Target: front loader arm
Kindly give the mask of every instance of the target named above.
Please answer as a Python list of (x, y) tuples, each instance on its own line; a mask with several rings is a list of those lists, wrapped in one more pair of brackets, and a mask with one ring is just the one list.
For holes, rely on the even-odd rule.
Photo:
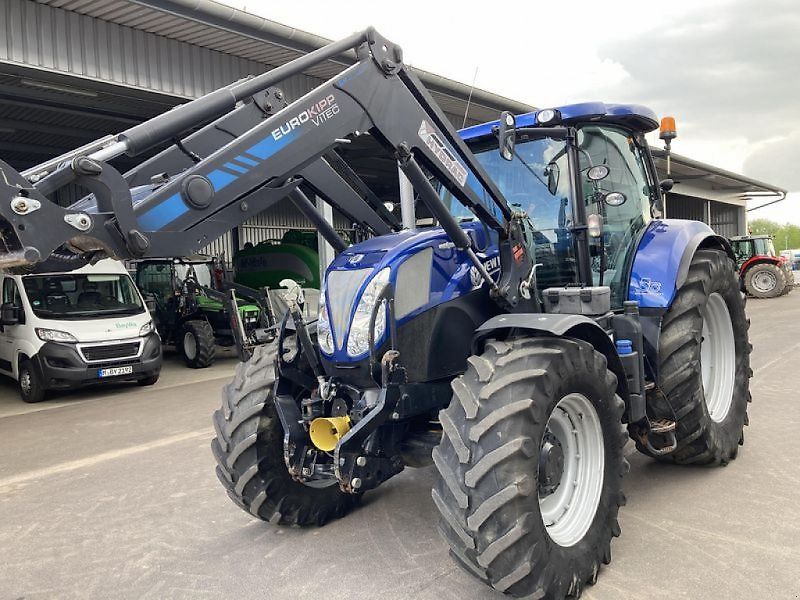
[[(380, 235), (396, 228), (379, 201), (343, 174), (336, 148), (367, 132), (398, 160), (419, 194), (458, 248), (463, 251), (495, 292), (499, 290), (476, 256), (470, 240), (449, 213), (428, 180), (429, 173), (504, 240), (513, 234), (512, 213), (507, 203), (417, 78), (403, 65), (400, 49), (371, 29), (321, 49), (260, 76), (234, 84), (168, 112), (118, 135), (115, 143), (88, 156), (76, 155), (49, 174), (38, 170), (36, 184), (0, 162), (0, 233), (6, 248), (0, 264), (22, 264), (40, 261), (63, 245), (78, 254), (127, 258), (185, 255), (199, 249), (283, 197), (303, 198), (298, 188), (306, 184), (329, 203)], [(285, 106), (275, 107), (273, 83), (350, 48), (357, 49), (359, 61), (299, 100)], [(47, 197), (70, 182), (92, 190), (96, 201), (96, 212), (59, 207)], [(171, 140), (177, 144), (122, 176), (107, 161), (124, 152), (132, 156)], [(166, 170), (169, 179), (132, 207), (130, 187)], [(235, 101), (249, 100), (261, 114), (256, 117), (233, 119)], [(214, 120), (197, 133), (179, 141), (177, 135), (210, 119)]]

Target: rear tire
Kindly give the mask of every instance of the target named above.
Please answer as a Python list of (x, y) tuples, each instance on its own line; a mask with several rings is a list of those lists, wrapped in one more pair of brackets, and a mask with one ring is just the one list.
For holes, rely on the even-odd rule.
[(277, 343), (256, 347), (250, 360), (237, 366), (233, 380), (222, 389), (222, 409), (215, 411), (213, 421), (217, 435), (210, 445), (217, 462), (216, 474), (234, 503), (253, 516), (272, 523), (303, 526), (312, 524), (321, 525), (333, 518), (343, 517), (353, 505), (355, 497), (340, 491), (338, 485), (323, 487), (310, 487), (292, 479), (284, 462), (283, 430), (274, 407), (273, 396)]
[(184, 322), (177, 344), (187, 366), (191, 368), (205, 368), (211, 365), (215, 361), (216, 348), (214, 332), (210, 324), (206, 320), (197, 319)]
[(37, 403), (43, 401), (45, 397), (46, 390), (32, 362), (26, 358), (20, 361), (18, 372), (18, 387), (20, 395), (23, 401), (27, 403)]
[[(511, 595), (553, 599), (580, 596), (585, 584), (595, 582), (601, 564), (611, 562), (610, 541), (621, 533), (616, 515), (626, 500), (622, 492), (622, 477), (628, 466), (622, 451), (627, 437), (622, 428), (623, 401), (616, 395), (616, 377), (608, 370), (605, 357), (584, 341), (562, 338), (523, 338), (488, 342), (482, 355), (469, 357), (467, 371), (453, 381), (454, 399), (440, 415), (444, 436), (432, 455), (439, 474), (432, 495), (440, 516), (440, 530), (457, 562), (491, 587)], [(560, 449), (552, 455), (554, 445)]]
[[(737, 456), (738, 447), (743, 441), (743, 427), (748, 423), (747, 405), (750, 400), (749, 381), (751, 374), (749, 359), (751, 347), (748, 340), (749, 321), (746, 316), (734, 263), (724, 252), (717, 250), (698, 250), (692, 260), (686, 281), (678, 291), (671, 307), (663, 319), (659, 347), (660, 393), (649, 396), (648, 403), (654, 417), (676, 420), (677, 450), (659, 459), (680, 464), (724, 465)], [(722, 318), (727, 310), (730, 325), (726, 327)], [(715, 362), (703, 366), (702, 358)]]
[(792, 270), (787, 266), (782, 268), (784, 273), (786, 284), (781, 294), (781, 295), (785, 295), (790, 293), (793, 289), (794, 285), (794, 275)]
[(784, 270), (773, 264), (769, 263), (758, 263), (749, 268), (745, 274), (744, 283), (745, 289), (748, 294), (756, 298), (773, 298), (782, 294), (787, 286), (787, 281)]

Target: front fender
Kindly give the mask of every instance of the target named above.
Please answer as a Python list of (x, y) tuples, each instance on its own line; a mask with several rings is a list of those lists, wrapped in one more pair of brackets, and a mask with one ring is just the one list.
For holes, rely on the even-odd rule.
[(584, 315), (545, 313), (512, 313), (499, 315), (491, 318), (478, 327), (473, 338), (472, 354), (483, 353), (485, 339), (498, 335), (502, 337), (513, 331), (526, 331), (536, 335), (577, 338), (589, 343), (598, 351), (606, 356), (608, 367), (617, 377), (617, 392), (628, 407), (630, 398), (626, 374), (615, 347), (608, 334), (596, 321)]
[(19, 373), (19, 364), (22, 358), (24, 357), (31, 360), (35, 357), (42, 345), (42, 343), (38, 343), (38, 347), (29, 341), (24, 339), (16, 340), (16, 347), (13, 354), (12, 365), (12, 371), (14, 379), (18, 379)]
[(678, 289), (686, 280), (691, 260), (697, 250), (703, 248), (715, 248), (725, 251), (731, 258), (736, 259), (727, 239), (718, 235), (707, 225), (698, 221), (671, 219), (664, 219), (651, 222), (641, 239), (633, 261), (629, 286), (628, 299), (638, 301), (640, 308), (669, 308)]

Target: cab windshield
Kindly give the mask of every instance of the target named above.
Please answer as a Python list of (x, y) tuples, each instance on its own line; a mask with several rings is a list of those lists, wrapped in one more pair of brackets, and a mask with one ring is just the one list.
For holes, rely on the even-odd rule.
[[(604, 222), (602, 235), (589, 241), (590, 265), (593, 285), (610, 286), (612, 308), (621, 308), (628, 295), (627, 276), (639, 236), (650, 220), (650, 207), (654, 185), (648, 174), (643, 146), (633, 133), (623, 128), (602, 124), (578, 126), (577, 145), (581, 187), (579, 196), (587, 215), (600, 214)], [(541, 289), (578, 283), (576, 256), (572, 233), (573, 209), (570, 187), (570, 169), (566, 141), (544, 137), (537, 139), (516, 139), (513, 161), (504, 160), (500, 155), (496, 138), (492, 136), (469, 142), (470, 148), (511, 206), (525, 212), (530, 220), (532, 232), (528, 244), (534, 264), (541, 264), (536, 273), (537, 288)], [(459, 220), (475, 219), (474, 215), (453, 197), (448, 191), (443, 189), (440, 194), (452, 213)], [(601, 180), (591, 180), (588, 175), (589, 169), (600, 164), (608, 168)], [(614, 203), (605, 201), (609, 193), (615, 193)]]
[(138, 314), (145, 310), (140, 298), (129, 276), (121, 274), (49, 274), (40, 276), (27, 276), (23, 278), (24, 289), (34, 314), (38, 317), (48, 319), (97, 319)]
[(199, 285), (207, 287), (212, 287), (212, 268), (210, 263), (175, 263), (175, 273), (179, 287), (187, 278), (196, 280)]
[[(514, 209), (524, 211), (530, 220), (531, 234), (528, 244), (534, 262), (543, 265), (537, 269), (537, 284), (540, 289), (574, 283), (577, 279), (576, 264), (570, 231), (572, 224), (572, 209), (570, 204), (568, 160), (565, 141), (546, 138), (542, 138), (516, 142), (514, 159), (508, 162), (500, 156), (496, 139), (492, 137), (479, 140), (470, 144), (470, 148), (506, 199)], [(456, 218), (462, 220), (471, 219), (475, 216), (447, 191), (442, 189), (442, 198)]]
[(770, 238), (754, 238), (753, 240), (755, 247), (755, 255), (772, 256), (776, 256), (773, 240)]

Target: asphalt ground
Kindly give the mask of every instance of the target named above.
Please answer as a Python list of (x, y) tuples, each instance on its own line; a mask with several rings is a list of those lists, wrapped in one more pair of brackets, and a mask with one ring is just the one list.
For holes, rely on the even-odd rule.
[[(0, 381), (0, 600), (52, 598), (182, 598), (449, 599), (500, 598), (455, 566), (435, 529), (436, 516), (430, 495), (432, 469), (409, 469), (369, 494), (355, 512), (322, 528), (292, 529), (255, 521), (229, 501), (216, 478), (209, 442), (212, 435), (211, 414), (219, 403), (220, 389), (234, 370), (235, 358), (229, 351), (211, 369), (191, 370), (169, 355), (161, 381), (151, 388), (121, 386), (69, 393), (35, 406), (21, 403), (11, 383)], [(800, 295), (800, 289), (785, 298), (748, 301), (754, 354), (750, 422), (739, 458), (724, 469), (664, 466), (634, 452), (625, 485), (628, 503), (619, 514), (623, 535), (612, 544), (613, 560), (583, 597), (596, 600), (755, 599), (796, 599), (800, 597), (800, 405), (800, 371), (793, 361), (800, 351)]]

